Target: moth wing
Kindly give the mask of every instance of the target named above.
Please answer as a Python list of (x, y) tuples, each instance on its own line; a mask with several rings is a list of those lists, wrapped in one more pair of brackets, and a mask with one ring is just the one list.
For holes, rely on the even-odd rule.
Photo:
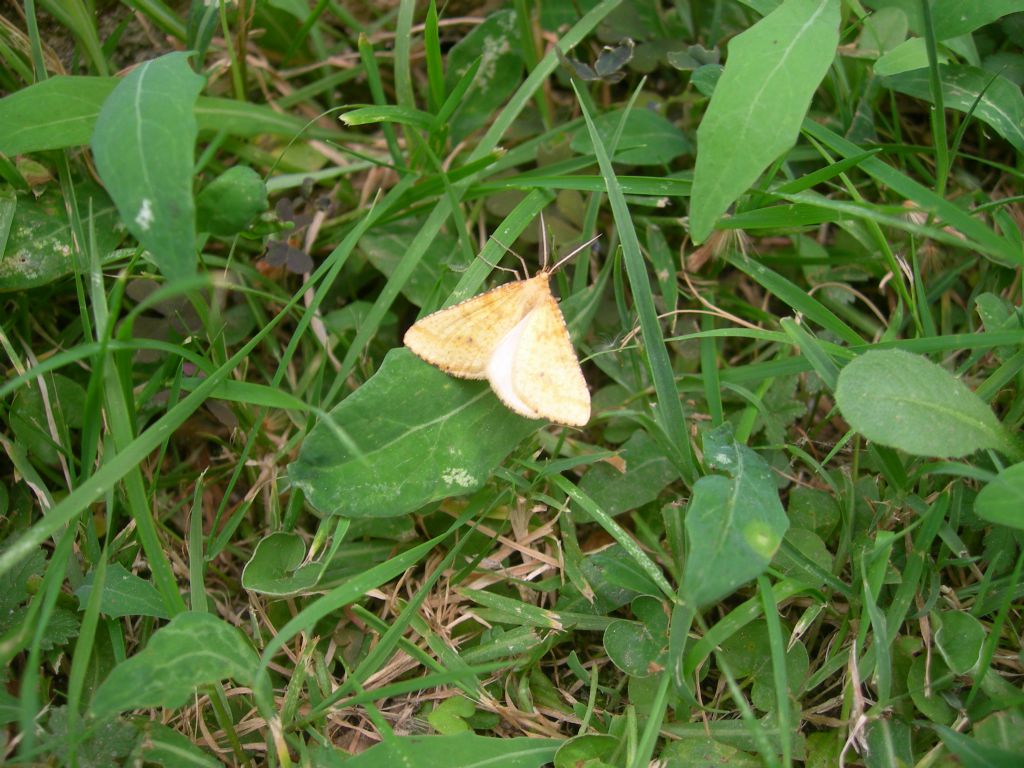
[(523, 327), (511, 361), (511, 387), (520, 401), (533, 411), (535, 416), (570, 426), (583, 426), (589, 421), (591, 409), (590, 394), (560, 309), (549, 291), (543, 300), (523, 321)]
[(406, 346), (421, 359), (456, 377), (472, 379), (487, 378), (486, 367), (494, 351), (503, 338), (507, 336), (536, 302), (538, 284), (535, 279), (507, 283), (453, 306), (428, 315), (409, 328), (403, 339)]

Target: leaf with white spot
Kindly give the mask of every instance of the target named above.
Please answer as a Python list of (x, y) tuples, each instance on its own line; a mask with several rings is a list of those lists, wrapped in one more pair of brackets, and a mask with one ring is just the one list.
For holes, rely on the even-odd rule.
[(683, 580), (685, 596), (698, 606), (715, 602), (765, 571), (780, 546), (789, 524), (780, 500), (774, 476), (768, 464), (757, 453), (733, 439), (730, 425), (726, 424), (705, 434), (703, 441), (705, 463), (724, 474), (704, 476), (696, 482), (685, 520), (689, 556), (686, 561)]
[(950, 458), (965, 456), (983, 448), (997, 449), (1015, 457), (1020, 453), (1010, 436), (987, 404), (952, 374), (926, 358), (900, 350), (874, 350), (865, 353), (846, 365), (839, 375), (836, 391), (836, 405), (851, 427), (873, 442), (899, 449), (911, 455)]
[(161, 272), (169, 278), (186, 277), (195, 270), (196, 252), (195, 236), (196, 220), (192, 189), (194, 150), (198, 130), (194, 114), (195, 104), (204, 82), (188, 65), (187, 54), (174, 53), (143, 63), (123, 79), (104, 101), (92, 134), (91, 145), (99, 174), (129, 231), (149, 251)]
[(328, 420), (320, 422), (308, 435), (297, 460), (288, 468), (292, 481), (320, 513), (360, 517), (385, 517), (407, 514), (440, 499), (468, 494), (480, 488), (503, 459), (528, 435), (537, 429), (539, 423), (514, 414), (499, 401), (485, 382), (457, 379), (416, 358), (408, 349), (392, 349), (375, 375), (333, 410)]

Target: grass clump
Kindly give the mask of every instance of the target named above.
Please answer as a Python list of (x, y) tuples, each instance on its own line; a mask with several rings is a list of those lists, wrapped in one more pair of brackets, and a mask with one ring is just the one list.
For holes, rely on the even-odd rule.
[[(3, 760), (12, 764), (541, 766), (750, 765), (1011, 765), (1023, 754), (1020, 643), (1024, 327), (1021, 310), (1022, 15), (1009, 5), (792, 0), (733, 3), (508, 2), (485, 10), (401, 1), (388, 9), (352, 4), (195, 3), (180, 13), (158, 4), (27, 4), (0, 25), (0, 340), (5, 358), (0, 393), (0, 546)], [(601, 234), (551, 278), (592, 395), (590, 422), (571, 429), (511, 412), (483, 381), (454, 378), (415, 357), (400, 341), (416, 319), (502, 283), (510, 249), (538, 269), (536, 220), (542, 212), (560, 254)]]

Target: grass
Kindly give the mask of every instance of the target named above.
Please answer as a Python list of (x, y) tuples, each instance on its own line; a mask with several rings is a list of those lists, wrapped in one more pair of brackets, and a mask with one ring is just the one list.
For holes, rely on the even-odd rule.
[[(514, 3), (467, 13), (402, 0), (389, 10), (327, 2), (285, 8), (251, 2), (177, 12), (159, 4), (27, 3), (0, 26), (0, 342), (5, 360), (0, 390), (0, 620), (2, 759), (7, 764), (542, 766), (836, 765), (1013, 766), (1024, 755), (1021, 638), (1024, 423), (1021, 202), (1023, 14), (1003, 5), (805, 0), (722, 3)], [(501, 283), (513, 249), (536, 268), (536, 220), (543, 211), (560, 253), (602, 234), (551, 279), (592, 394), (592, 419), (580, 430), (523, 418), (502, 405), (485, 382), (454, 379), (403, 349), (402, 334), (417, 318)]]

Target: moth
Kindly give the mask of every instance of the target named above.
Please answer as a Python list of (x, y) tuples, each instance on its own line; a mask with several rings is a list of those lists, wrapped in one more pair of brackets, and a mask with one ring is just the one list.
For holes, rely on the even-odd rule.
[(548, 268), (547, 233), (541, 216), (542, 268), (534, 277), (510, 282), (420, 319), (405, 334), (404, 343), (415, 355), (455, 377), (467, 379), (486, 379), (499, 399), (513, 412), (532, 419), (544, 419), (570, 426), (584, 426), (589, 420), (591, 411), (590, 394), (560, 309), (550, 289), (550, 277), (559, 266), (596, 241), (596, 237), (581, 245), (553, 266)]

